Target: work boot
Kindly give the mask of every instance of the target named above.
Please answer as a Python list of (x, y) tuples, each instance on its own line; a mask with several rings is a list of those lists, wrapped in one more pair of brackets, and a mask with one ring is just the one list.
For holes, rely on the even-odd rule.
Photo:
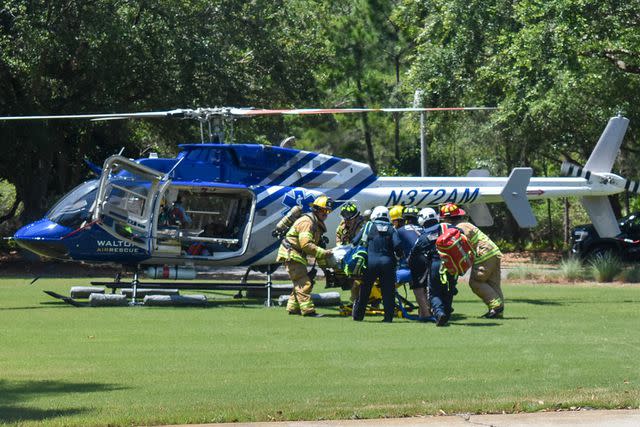
[(309, 313), (303, 314), (303, 317), (310, 317), (317, 318), (324, 317), (324, 315), (316, 312), (313, 312)]
[(288, 311), (288, 314), (291, 315), (299, 315), (302, 313), (299, 311)]
[(436, 326), (444, 326), (447, 324), (448, 320), (448, 316), (445, 315), (447, 314), (441, 313), (440, 313), (436, 315)]
[(490, 309), (487, 313), (486, 313), (482, 316), (483, 318), (494, 319), (499, 319), (503, 318), (503, 316), (504, 306), (500, 306), (498, 307)]

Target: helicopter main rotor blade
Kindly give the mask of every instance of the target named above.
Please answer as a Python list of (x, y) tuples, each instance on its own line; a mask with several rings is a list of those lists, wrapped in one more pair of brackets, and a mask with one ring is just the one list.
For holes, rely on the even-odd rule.
[(57, 115), (25, 116), (10, 116), (0, 117), (0, 121), (50, 120), (67, 119), (79, 119), (102, 120), (111, 120), (135, 118), (153, 118), (176, 117), (184, 117), (190, 110), (177, 109), (168, 111), (152, 112), (124, 113), (96, 114)]
[(230, 109), (230, 114), (240, 116), (284, 115), (301, 115), (344, 114), (374, 112), (389, 112), (393, 113), (404, 112), (424, 112), (447, 111), (482, 110), (494, 110), (498, 108), (494, 107), (447, 107), (405, 108), (402, 107), (398, 108), (338, 108), (316, 109), (277, 109), (273, 110), (269, 109)]
[(326, 108), (304, 109), (265, 109), (222, 107), (207, 107), (194, 109), (176, 109), (167, 111), (124, 113), (90, 114), (59, 115), (23, 116), (10, 116), (0, 117), (0, 121), (22, 121), (45, 120), (78, 119), (86, 119), (94, 121), (101, 121), (146, 118), (167, 118), (194, 119), (205, 122), (218, 118), (229, 119), (248, 117), (282, 115), (313, 115), (336, 114), (345, 114), (375, 112), (386, 112), (390, 113), (411, 112), (461, 111), (486, 110), (495, 110), (497, 107), (438, 107), (416, 108)]

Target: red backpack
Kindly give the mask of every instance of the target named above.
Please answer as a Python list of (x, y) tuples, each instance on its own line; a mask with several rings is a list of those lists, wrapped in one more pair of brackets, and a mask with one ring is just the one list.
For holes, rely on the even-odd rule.
[(475, 256), (472, 248), (467, 238), (458, 228), (441, 223), (442, 228), (442, 232), (436, 241), (436, 247), (441, 259), (441, 261), (448, 273), (455, 275), (462, 275), (473, 266)]

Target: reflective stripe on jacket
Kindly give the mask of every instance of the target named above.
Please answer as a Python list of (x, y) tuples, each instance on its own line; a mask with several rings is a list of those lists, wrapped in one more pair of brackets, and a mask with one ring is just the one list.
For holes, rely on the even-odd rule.
[(454, 226), (461, 229), (469, 241), (475, 254), (474, 264), (479, 264), (494, 256), (501, 257), (502, 253), (494, 242), (476, 226), (470, 223), (465, 222), (461, 222), (454, 225)]
[(351, 227), (348, 226), (346, 220), (342, 219), (336, 231), (336, 243), (343, 245), (350, 244), (353, 239), (358, 233), (362, 227), (365, 223), (365, 219), (360, 215), (351, 223)]
[(295, 261), (307, 266), (307, 256), (312, 256), (319, 260), (325, 259), (326, 250), (317, 245), (326, 229), (325, 225), (312, 213), (304, 215), (297, 219), (287, 233), (278, 251), (276, 262)]

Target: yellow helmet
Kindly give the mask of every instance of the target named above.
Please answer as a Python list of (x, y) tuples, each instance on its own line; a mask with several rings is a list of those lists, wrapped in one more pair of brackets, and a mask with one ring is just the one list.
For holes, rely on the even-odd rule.
[(333, 208), (333, 201), (331, 198), (324, 195), (321, 195), (316, 198), (310, 205), (312, 209), (320, 209), (331, 212)]
[(397, 205), (392, 207), (389, 211), (389, 213), (391, 221), (402, 219), (404, 208), (405, 207), (401, 205)]

